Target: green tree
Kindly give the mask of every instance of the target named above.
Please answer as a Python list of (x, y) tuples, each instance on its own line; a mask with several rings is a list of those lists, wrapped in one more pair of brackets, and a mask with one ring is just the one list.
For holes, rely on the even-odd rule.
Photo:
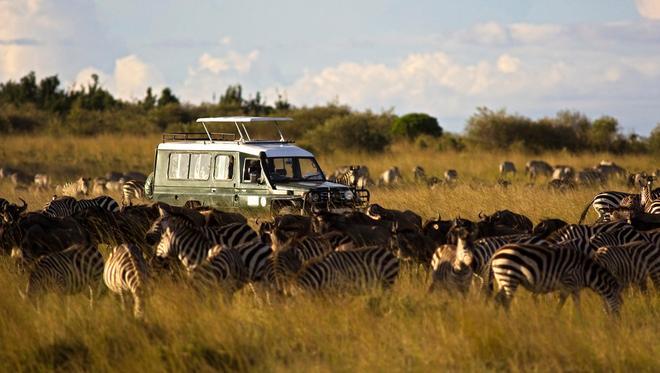
[(603, 116), (595, 120), (594, 120), (589, 132), (589, 143), (594, 150), (606, 151), (611, 149), (613, 144), (618, 138), (618, 122), (615, 118), (608, 116)]
[(153, 95), (151, 87), (148, 87), (146, 93), (144, 100), (141, 102), (141, 106), (146, 110), (150, 110), (154, 108), (157, 102), (157, 97)]
[(170, 88), (166, 87), (161, 92), (160, 96), (157, 101), (158, 106), (161, 107), (166, 106), (171, 104), (178, 105), (180, 102), (178, 98), (173, 94)]
[(658, 123), (654, 129), (652, 131), (648, 140), (648, 144), (649, 150), (657, 154), (660, 154), (660, 123)]
[(239, 108), (243, 106), (242, 87), (239, 83), (238, 85), (232, 85), (228, 86), (224, 94), (220, 98), (219, 105), (226, 107), (233, 107), (231, 108), (239, 107)]
[(442, 136), (443, 130), (439, 125), (437, 119), (424, 113), (410, 113), (396, 119), (392, 124), (391, 131), (395, 136), (405, 137), (410, 140), (414, 140), (418, 135), (425, 134), (437, 137)]

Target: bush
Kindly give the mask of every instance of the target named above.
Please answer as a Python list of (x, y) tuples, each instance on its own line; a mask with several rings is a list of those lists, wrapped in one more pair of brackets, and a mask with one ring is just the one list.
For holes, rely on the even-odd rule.
[(651, 133), (649, 138), (648, 141), (648, 146), (649, 150), (657, 154), (660, 154), (660, 123), (658, 123)]
[(396, 136), (404, 137), (410, 140), (414, 140), (418, 135), (425, 134), (436, 137), (442, 136), (443, 130), (439, 125), (437, 119), (426, 114), (422, 113), (410, 113), (396, 119), (391, 126), (391, 132)]
[(387, 134), (387, 130), (391, 125), (393, 119), (391, 113), (386, 113), (378, 115), (368, 112), (364, 113), (353, 113), (349, 115), (330, 119), (322, 125), (308, 132), (304, 137), (302, 142), (309, 145), (313, 150), (321, 152), (330, 152), (346, 150), (365, 152), (379, 152), (384, 150), (390, 143), (390, 139)]

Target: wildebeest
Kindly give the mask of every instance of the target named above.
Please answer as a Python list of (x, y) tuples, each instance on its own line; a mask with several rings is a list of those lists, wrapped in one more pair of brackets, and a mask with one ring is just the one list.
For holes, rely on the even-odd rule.
[(455, 183), (458, 179), (458, 172), (454, 169), (450, 169), (444, 172), (444, 181), (449, 184)]
[(402, 177), (398, 167), (394, 166), (383, 172), (380, 176), (378, 182), (378, 186), (391, 186), (399, 183)]
[(514, 163), (510, 161), (503, 161), (499, 166), (499, 171), (500, 177), (505, 177), (510, 173), (514, 175), (514, 177), (517, 171)]
[(609, 178), (611, 176), (615, 176), (623, 178), (626, 177), (627, 171), (622, 167), (618, 165), (611, 161), (605, 161), (603, 160), (597, 165), (593, 167), (594, 170), (605, 176), (605, 178)]
[(543, 175), (549, 178), (552, 174), (553, 170), (552, 166), (546, 162), (541, 160), (531, 160), (526, 163), (525, 170), (525, 174), (529, 176), (530, 180), (534, 181), (539, 175)]

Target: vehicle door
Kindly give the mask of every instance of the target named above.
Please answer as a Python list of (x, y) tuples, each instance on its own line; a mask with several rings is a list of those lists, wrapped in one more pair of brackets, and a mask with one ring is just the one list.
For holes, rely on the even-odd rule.
[(238, 207), (237, 184), (239, 181), (239, 176), (238, 153), (228, 152), (215, 153), (213, 162), (214, 166), (213, 176), (210, 189), (210, 199), (213, 206), (221, 209), (226, 208), (234, 208)]
[(266, 208), (268, 200), (269, 190), (270, 190), (264, 174), (262, 162), (258, 156), (242, 154), (240, 158), (241, 162), (240, 169), (240, 181), (237, 196), (238, 203), (240, 208), (259, 209)]

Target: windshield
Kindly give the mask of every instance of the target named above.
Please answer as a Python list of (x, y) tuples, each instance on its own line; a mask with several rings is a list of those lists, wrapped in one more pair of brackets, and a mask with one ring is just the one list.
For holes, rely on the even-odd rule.
[(275, 158), (267, 158), (267, 168), (271, 182), (278, 182), (301, 181), (305, 180), (314, 181), (324, 181), (325, 179), (320, 167), (314, 158), (292, 157), (279, 157)]

